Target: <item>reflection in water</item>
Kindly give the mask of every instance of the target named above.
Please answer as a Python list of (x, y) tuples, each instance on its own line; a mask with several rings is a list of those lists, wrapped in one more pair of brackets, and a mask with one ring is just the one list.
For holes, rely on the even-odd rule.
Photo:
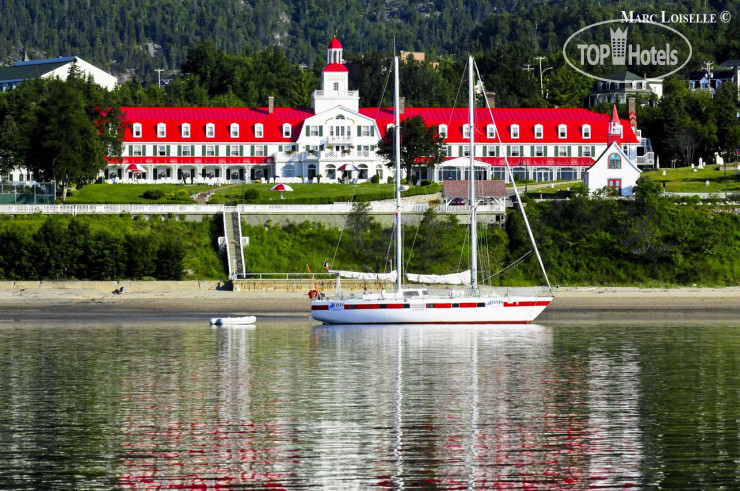
[(241, 486), (318, 487), (336, 489), (379, 487), (397, 488), (565, 488), (647, 486), (731, 487), (739, 478), (740, 345), (734, 328), (611, 327), (607, 329), (530, 326), (409, 326), (327, 327), (268, 320), (254, 330), (202, 327), (54, 327), (0, 330), (0, 438), (0, 488), (76, 487)]

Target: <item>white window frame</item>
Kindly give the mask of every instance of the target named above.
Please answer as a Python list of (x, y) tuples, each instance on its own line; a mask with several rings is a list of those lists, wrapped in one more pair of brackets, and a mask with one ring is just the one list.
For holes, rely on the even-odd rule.
[(157, 156), (161, 157), (162, 156), (167, 156), (167, 145), (156, 145), (156, 148)]
[(142, 136), (142, 125), (139, 123), (134, 123), (132, 126), (132, 134), (134, 138), (141, 138)]
[(186, 123), (184, 123), (181, 128), (181, 137), (184, 138), (190, 138), (191, 134), (191, 129), (190, 124)]
[(258, 123), (254, 125), (254, 128), (255, 138), (263, 138), (264, 136), (264, 128), (262, 124)]
[(238, 156), (240, 155), (239, 145), (229, 145), (229, 156), (233, 157)]
[(216, 155), (215, 149), (215, 145), (206, 145), (205, 155), (203, 156), (210, 157), (215, 157)]
[(562, 124), (558, 126), (558, 137), (561, 139), (566, 139), (567, 137), (567, 126), (564, 124)]
[(183, 145), (181, 148), (181, 156), (186, 157), (192, 157), (192, 149), (191, 145)]
[(519, 125), (515, 124), (512, 124), (510, 128), (510, 135), (511, 139), (519, 139), (520, 137)]
[(494, 124), (488, 124), (487, 127), (487, 137), (488, 139), (492, 139), (496, 137), (496, 133), (495, 126)]
[(582, 138), (585, 139), (590, 139), (591, 137), (591, 126), (587, 124), (586, 124), (582, 126)]
[(312, 137), (316, 137), (320, 136), (319, 125), (310, 125), (309, 128), (309, 136)]
[(239, 138), (239, 125), (236, 123), (232, 123), (230, 126), (230, 137), (233, 138)]
[(446, 139), (448, 135), (448, 128), (446, 124), (440, 124), (438, 128), (438, 133), (441, 138)]
[(533, 157), (544, 157), (544, 145), (538, 145), (534, 146), (534, 153)]
[(462, 151), (463, 157), (470, 157), (470, 145), (463, 145), (462, 147)]
[(540, 124), (538, 124), (534, 126), (534, 138), (537, 139), (542, 139), (544, 134), (543, 126)]
[(265, 157), (266, 155), (264, 145), (255, 145), (254, 148), (254, 156), (257, 157)]
[(166, 124), (164, 123), (158, 123), (157, 126), (157, 137), (160, 138), (166, 138)]
[(215, 138), (215, 126), (213, 123), (210, 123), (206, 124), (206, 138)]
[(138, 157), (143, 156), (143, 146), (141, 145), (133, 145), (132, 148), (132, 156)]
[(586, 145), (582, 147), (582, 153), (581, 153), (583, 157), (593, 157), (591, 154), (591, 146), (587, 145)]
[(520, 148), (520, 146), (518, 145), (512, 145), (514, 146), (510, 146), (510, 152), (509, 152), (511, 157), (521, 157)]
[(556, 146), (557, 152), (557, 156), (560, 157), (567, 157), (568, 155), (568, 147), (564, 145), (558, 145), (560, 146)]
[(465, 139), (469, 139), (470, 137), (470, 125), (468, 124), (464, 124), (462, 128), (462, 137)]
[(288, 123), (284, 123), (282, 126), (282, 133), (284, 138), (291, 138), (292, 130), (292, 126)]

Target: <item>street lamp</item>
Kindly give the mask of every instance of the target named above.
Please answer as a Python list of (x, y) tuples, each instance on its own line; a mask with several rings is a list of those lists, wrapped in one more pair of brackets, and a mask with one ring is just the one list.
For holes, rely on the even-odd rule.
[(542, 97), (544, 93), (543, 88), (543, 75), (545, 71), (555, 68), (553, 67), (547, 67), (543, 72), (542, 65), (542, 60), (546, 58), (542, 56), (535, 57), (535, 58), (539, 63), (540, 88), (541, 93), (541, 97)]

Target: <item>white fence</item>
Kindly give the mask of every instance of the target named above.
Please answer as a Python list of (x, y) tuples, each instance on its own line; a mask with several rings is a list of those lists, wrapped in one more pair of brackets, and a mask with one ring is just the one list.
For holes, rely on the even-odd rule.
[[(165, 215), (170, 214), (212, 215), (235, 209), (221, 205), (169, 205), (101, 204), (79, 205), (11, 205), (0, 205), (0, 214), (66, 214), (70, 215), (93, 214)], [(284, 205), (272, 204), (238, 205), (238, 211), (243, 214), (296, 214), (317, 215), (346, 214), (352, 211), (353, 203), (345, 202), (329, 204)], [(370, 204), (369, 214), (394, 214), (396, 210), (395, 204), (391, 202), (376, 202)], [(402, 203), (401, 213), (424, 213), (430, 206), (423, 203)], [(470, 207), (466, 206), (448, 206), (442, 205), (436, 208), (439, 213), (469, 213)], [(505, 209), (504, 204), (494, 204), (478, 206), (478, 213), (503, 213)]]

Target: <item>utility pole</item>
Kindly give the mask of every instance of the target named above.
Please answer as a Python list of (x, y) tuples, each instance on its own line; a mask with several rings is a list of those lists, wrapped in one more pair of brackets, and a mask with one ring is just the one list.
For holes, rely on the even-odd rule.
[(163, 69), (159, 68), (154, 70), (158, 73), (158, 87), (161, 88), (161, 72), (165, 70)]
[[(535, 57), (539, 64), (539, 71), (540, 85), (541, 97), (544, 97), (543, 82), (543, 77), (542, 60), (546, 58), (542, 56)], [(553, 67), (548, 67), (544, 69), (545, 73), (548, 70), (553, 69)]]

